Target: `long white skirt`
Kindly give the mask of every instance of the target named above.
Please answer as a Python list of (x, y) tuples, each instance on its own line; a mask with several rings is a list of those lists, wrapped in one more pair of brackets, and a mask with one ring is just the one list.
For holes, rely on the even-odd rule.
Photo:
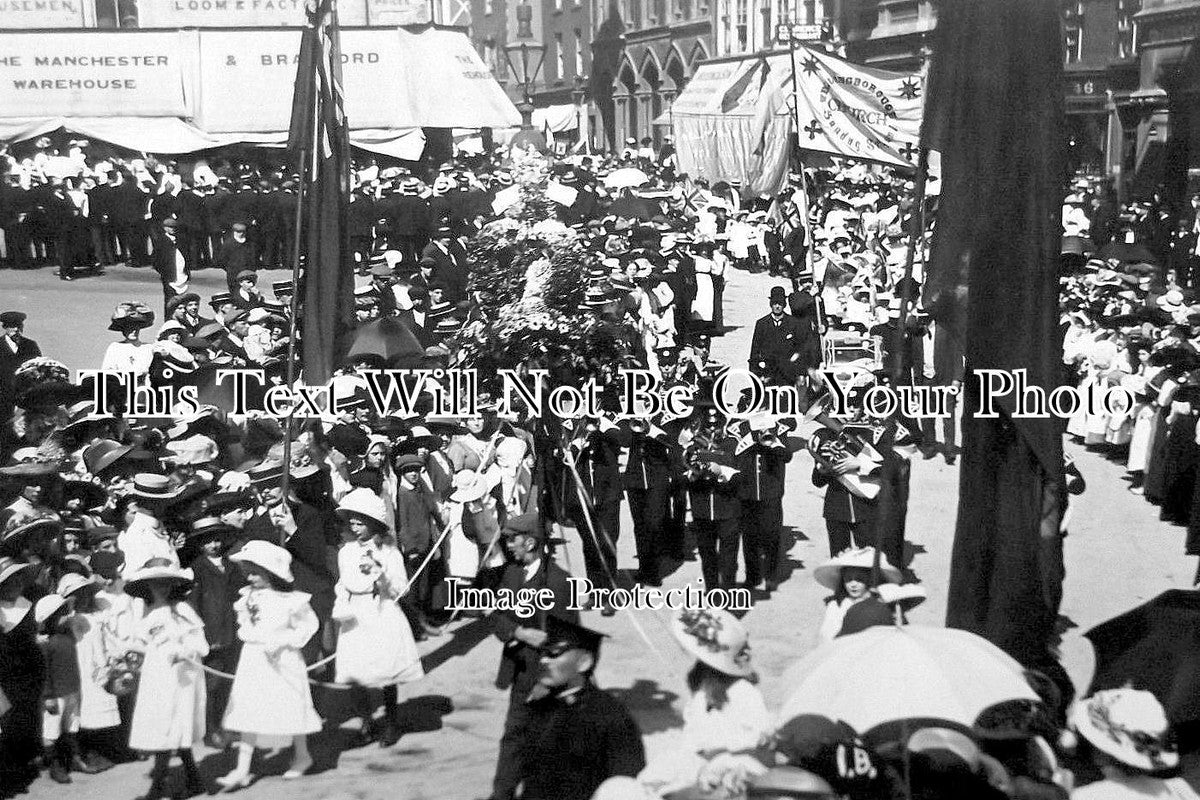
[(379, 688), (414, 681), (424, 676), (423, 668), (408, 620), (396, 602), (371, 594), (349, 594), (339, 585), (332, 617), (340, 622), (336, 663), (336, 682)]
[(225, 729), (247, 735), (244, 739), (262, 747), (286, 746), (293, 736), (318, 732), (321, 728), (321, 720), (314, 708), (305, 663), (299, 650), (288, 648), (280, 650), (275, 658), (270, 658), (260, 643), (245, 643), (242, 648), (223, 724)]

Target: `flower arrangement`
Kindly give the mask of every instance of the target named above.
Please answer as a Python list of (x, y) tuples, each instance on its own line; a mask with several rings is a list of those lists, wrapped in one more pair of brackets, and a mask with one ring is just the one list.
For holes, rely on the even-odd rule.
[(557, 205), (545, 196), (550, 177), (549, 162), (536, 153), (516, 153), (510, 170), (515, 186), (519, 187), (520, 200), (487, 225), (467, 244), (473, 267), (469, 288), (478, 305), (481, 317), (460, 331), (448, 344), (457, 354), (457, 366), (477, 368), (483, 380), (481, 391), (499, 391), (498, 369), (547, 369), (553, 384), (576, 383), (592, 379), (606, 385), (618, 367), (631, 365), (636, 339), (631, 327), (580, 308), (586, 296), (588, 270), (599, 265), (603, 254), (590, 251), (578, 232), (557, 220)]

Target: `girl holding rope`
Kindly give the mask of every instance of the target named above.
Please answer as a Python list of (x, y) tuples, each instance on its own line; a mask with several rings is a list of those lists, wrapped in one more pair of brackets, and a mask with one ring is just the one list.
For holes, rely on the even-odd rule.
[(247, 583), (234, 607), (238, 623), (238, 636), (243, 644), (223, 725), (226, 730), (239, 734), (237, 763), (233, 771), (217, 781), (227, 793), (250, 785), (254, 778), (251, 772), (254, 750), (293, 745), (293, 761), (283, 777), (286, 781), (301, 777), (314, 764), (308, 749), (307, 735), (321, 730), (321, 721), (313, 705), (302, 649), (317, 632), (320, 625), (305, 593), (293, 590), (292, 555), (282, 547), (254, 539), (229, 558), (241, 567)]
[(202, 621), (185, 601), (194, 579), (192, 570), (180, 568), (167, 559), (154, 557), (128, 577), (124, 592), (146, 602), (146, 613), (136, 626), (130, 649), (143, 654), (130, 733), (129, 747), (154, 754), (150, 789), (140, 800), (159, 800), (167, 797), (166, 781), (172, 755), (178, 754), (184, 767), (186, 792), (190, 796), (207, 791), (192, 753), (192, 746), (203, 738), (205, 731), (206, 690), (199, 661), (209, 652)]
[(381, 746), (390, 746), (400, 739), (396, 686), (422, 678), (424, 673), (411, 628), (397, 601), (407, 592), (409, 584), (404, 559), (388, 530), (388, 515), (383, 501), (368, 489), (357, 489), (344, 496), (336, 512), (347, 524), (345, 543), (338, 553), (339, 579), (335, 589), (334, 619), (339, 625), (335, 682), (353, 684), (352, 699), (363, 720), (361, 739), (375, 740), (374, 709), (367, 689), (383, 689), (384, 720), (382, 732), (378, 736)]

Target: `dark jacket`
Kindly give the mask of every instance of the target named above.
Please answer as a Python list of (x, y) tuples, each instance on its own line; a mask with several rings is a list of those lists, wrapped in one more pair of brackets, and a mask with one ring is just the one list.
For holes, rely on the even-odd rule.
[(206, 556), (201, 555), (191, 562), (190, 566), (194, 574), (194, 586), (188, 597), (189, 603), (204, 623), (205, 634), (211, 650), (229, 647), (237, 643), (237, 623), (233, 605), (244, 582), (236, 565), (226, 558), (221, 559), (223, 570), (214, 565)]
[(523, 800), (588, 800), (606, 779), (616, 776), (636, 776), (645, 766), (645, 754), (640, 732), (635, 721), (621, 703), (589, 682), (576, 693), (561, 698), (552, 696), (530, 703), (530, 718), (523, 731), (520, 762), (528, 767), (521, 777), (524, 782)]
[(793, 454), (785, 447), (770, 447), (756, 443), (737, 456), (737, 466), (740, 471), (737, 477), (739, 480), (738, 495), (742, 500), (751, 501), (769, 500), (783, 498), (786, 467)]
[(61, 698), (80, 693), (80, 675), (76, 652), (76, 643), (73, 635), (66, 631), (60, 630), (48, 636), (42, 643), (42, 647), (46, 663), (45, 684), (43, 698)]
[(503, 689), (513, 686), (515, 692), (529, 693), (536, 680), (539, 656), (536, 650), (516, 640), (514, 634), (518, 627), (544, 629), (546, 617), (552, 615), (574, 623), (579, 621), (578, 612), (569, 608), (570, 592), (567, 573), (550, 560), (548, 556), (543, 556), (542, 564), (531, 580), (525, 581), (523, 564), (510, 563), (505, 567), (497, 591), (507, 590), (514, 593), (523, 588), (538, 589), (549, 588), (554, 594), (553, 608), (549, 610), (537, 609), (531, 617), (519, 618), (514, 611), (501, 610), (491, 613), (494, 634), (505, 644), (496, 681), (497, 688)]
[(749, 357), (749, 364), (751, 371), (770, 382), (790, 384), (799, 376), (802, 357), (803, 334), (799, 320), (785, 313), (777, 324), (768, 313), (756, 322)]
[(0, 336), (0, 413), (4, 414), (3, 422), (7, 422), (8, 416), (16, 399), (13, 389), (14, 376), (17, 369), (27, 360), (41, 356), (41, 350), (35, 341), (23, 337), (18, 341), (15, 352), (4, 338)]
[(437, 498), (419, 482), (414, 489), (409, 489), (401, 485), (397, 493), (396, 506), (396, 528), (399, 547), (405, 555), (416, 553), (424, 554), (430, 547), (437, 532), (434, 528), (437, 518)]
[(814, 485), (818, 487), (827, 486), (823, 510), (823, 519), (855, 523), (871, 522), (876, 516), (876, 503), (857, 496), (844, 487), (835, 477), (814, 468), (812, 479)]

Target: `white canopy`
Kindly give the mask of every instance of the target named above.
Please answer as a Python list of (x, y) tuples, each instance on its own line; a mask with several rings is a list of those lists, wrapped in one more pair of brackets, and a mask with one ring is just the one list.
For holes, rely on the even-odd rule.
[[(286, 138), (301, 31), (295, 29), (276, 30), (82, 31), (46, 33), (0, 32), (0, 114), (0, 140), (22, 140), (62, 127), (88, 136), (145, 152), (184, 153), (235, 143), (279, 144)], [(456, 128), (506, 127), (520, 124), (520, 114), (461, 32), (428, 26), (416, 29), (344, 29), (341, 36), (346, 113), (353, 145), (412, 161), (419, 157), (424, 145), (421, 127)]]

